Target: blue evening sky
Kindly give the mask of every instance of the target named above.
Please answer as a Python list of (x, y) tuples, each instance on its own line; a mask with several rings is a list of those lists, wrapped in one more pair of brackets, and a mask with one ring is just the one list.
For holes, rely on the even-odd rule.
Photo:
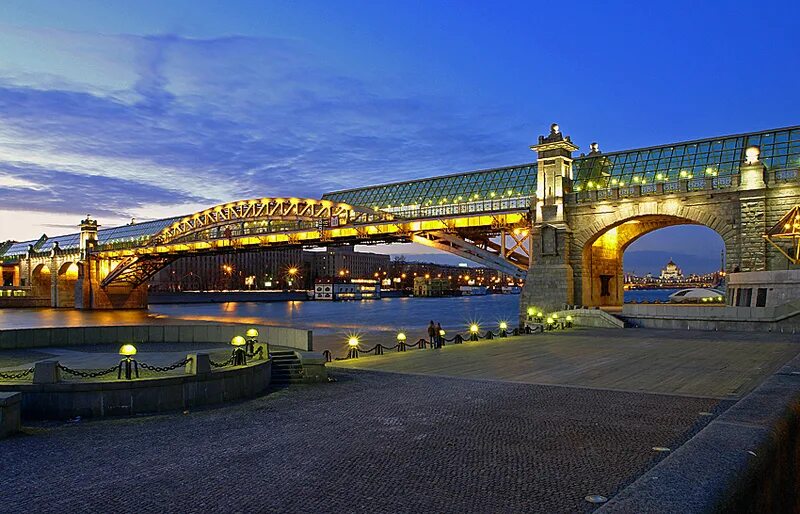
[[(605, 151), (799, 124), (800, 2), (655, 2), (297, 1), (136, 1), (4, 0), (0, 5), (0, 240), (33, 238), (70, 231), (87, 212), (106, 226), (185, 213), (222, 201), (269, 195), (317, 196), (329, 190), (533, 161), (529, 146), (555, 120), (584, 151), (596, 139)], [(684, 227), (656, 232), (641, 239), (630, 250), (718, 256), (721, 241), (704, 228)], [(390, 251), (407, 253), (420, 251), (403, 245)]]

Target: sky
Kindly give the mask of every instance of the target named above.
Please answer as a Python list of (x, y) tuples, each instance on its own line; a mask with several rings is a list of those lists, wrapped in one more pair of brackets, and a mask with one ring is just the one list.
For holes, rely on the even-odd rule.
[[(220, 202), (263, 196), (316, 197), (333, 190), (534, 161), (529, 146), (555, 122), (584, 152), (592, 140), (608, 151), (800, 124), (800, 104), (797, 100), (800, 2), (640, 2), (314, 1), (85, 1), (5, 0), (0, 3), (0, 240), (24, 240), (74, 231), (78, 221), (88, 213), (107, 226), (189, 213)], [(627, 250), (683, 254), (717, 261), (722, 242), (703, 227), (676, 227), (645, 236)], [(430, 250), (396, 245), (382, 251), (409, 254)]]

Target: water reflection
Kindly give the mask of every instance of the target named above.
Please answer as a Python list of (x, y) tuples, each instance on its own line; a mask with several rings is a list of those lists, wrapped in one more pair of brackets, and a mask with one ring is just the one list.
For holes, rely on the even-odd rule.
[(520, 297), (516, 295), (489, 295), (481, 297), (463, 297), (428, 299), (416, 298), (394, 298), (348, 302), (300, 301), (262, 303), (255, 302), (208, 304), (186, 304), (152, 305), (148, 311), (136, 310), (112, 311), (81, 311), (66, 309), (0, 309), (0, 325), (4, 328), (28, 328), (39, 327), (166, 323), (180, 321), (206, 321), (252, 323), (313, 329), (315, 334), (338, 333), (356, 330), (367, 331), (391, 331), (424, 328), (430, 320), (440, 322), (445, 329), (464, 330), (473, 319), (487, 328), (495, 328), (500, 320), (516, 320)]

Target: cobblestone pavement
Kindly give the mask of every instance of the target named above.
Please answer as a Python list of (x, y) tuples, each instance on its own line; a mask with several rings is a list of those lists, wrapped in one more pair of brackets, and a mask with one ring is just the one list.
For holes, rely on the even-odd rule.
[(399, 512), (585, 512), (593, 509), (583, 498), (590, 493), (611, 496), (666, 454), (652, 451), (655, 446), (675, 448), (712, 419), (701, 411), (721, 412), (730, 402), (706, 399), (425, 376), (337, 370), (335, 383), (295, 387), (231, 406), (179, 414), (28, 427), (23, 435), (0, 441), (0, 512), (35, 512)]

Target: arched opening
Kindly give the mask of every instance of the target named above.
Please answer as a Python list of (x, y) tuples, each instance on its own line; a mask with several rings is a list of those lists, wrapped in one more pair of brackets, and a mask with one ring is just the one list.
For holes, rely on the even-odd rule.
[(44, 298), (50, 298), (51, 294), (51, 269), (45, 264), (40, 264), (36, 266), (31, 274), (31, 289), (33, 297)]
[[(677, 226), (693, 225), (709, 239), (707, 248), (725, 248), (727, 244), (723, 237), (714, 230), (690, 219), (669, 215), (644, 215), (621, 220), (599, 231), (584, 244), (582, 258), (582, 304), (587, 306), (618, 307), (624, 303), (625, 279), (624, 253), (636, 242), (645, 236), (661, 230), (680, 231)], [(719, 250), (711, 250), (718, 258)], [(677, 247), (673, 252), (680, 253), (681, 248)], [(660, 266), (667, 264), (666, 260)]]
[(75, 290), (78, 277), (78, 264), (71, 262), (67, 262), (62, 265), (59, 270), (57, 280), (57, 288), (58, 294), (56, 307), (75, 307)]

